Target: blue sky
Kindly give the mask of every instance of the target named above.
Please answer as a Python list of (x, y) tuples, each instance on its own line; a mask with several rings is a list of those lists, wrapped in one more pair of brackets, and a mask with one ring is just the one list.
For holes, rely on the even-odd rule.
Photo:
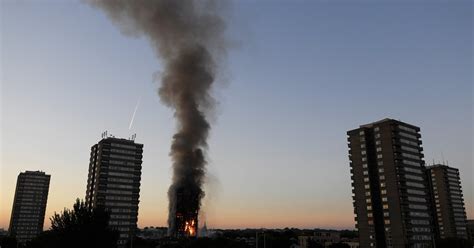
[[(389, 117), (420, 126), (426, 162), (448, 160), (450, 165), (459, 168), (469, 217), (473, 218), (473, 166), (472, 5), (471, 1), (234, 1), (227, 12), (229, 37), (232, 42), (226, 63), (214, 91), (219, 104), (212, 119), (209, 159), (209, 176), (204, 211), (210, 227), (309, 227), (354, 228), (346, 132), (363, 124)], [(171, 110), (161, 104), (156, 92), (160, 82), (153, 81), (153, 75), (163, 70), (146, 39), (123, 36), (101, 11), (79, 1), (1, 1), (1, 136), (0, 227), (8, 227), (16, 177), (21, 170), (43, 170), (52, 175), (47, 215), (71, 206), (76, 197), (84, 198), (90, 148), (105, 130), (125, 138), (137, 132), (137, 142), (145, 144), (141, 193), (139, 226), (166, 225), (167, 191), (171, 177), (169, 147), (175, 124)], [(138, 97), (141, 101), (132, 130), (127, 130)]]

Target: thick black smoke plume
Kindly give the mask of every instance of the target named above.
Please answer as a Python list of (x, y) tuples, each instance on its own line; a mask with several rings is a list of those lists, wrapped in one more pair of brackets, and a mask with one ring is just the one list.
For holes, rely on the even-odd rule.
[(105, 10), (109, 17), (118, 24), (123, 32), (130, 35), (144, 35), (150, 40), (157, 53), (158, 57), (162, 59), (165, 68), (162, 75), (162, 85), (159, 91), (159, 96), (164, 103), (175, 110), (175, 117), (177, 121), (177, 131), (173, 138), (170, 155), (173, 161), (173, 182), (168, 191), (169, 201), (169, 228), (171, 234), (175, 234), (180, 224), (176, 222), (176, 215), (182, 215), (181, 211), (198, 213), (204, 193), (202, 187), (205, 174), (207, 139), (210, 128), (206, 115), (212, 108), (214, 101), (210, 94), (210, 90), (215, 79), (217, 66), (220, 56), (225, 53), (225, 45), (223, 34), (225, 26), (220, 15), (221, 1), (201, 0), (88, 0), (91, 4)]

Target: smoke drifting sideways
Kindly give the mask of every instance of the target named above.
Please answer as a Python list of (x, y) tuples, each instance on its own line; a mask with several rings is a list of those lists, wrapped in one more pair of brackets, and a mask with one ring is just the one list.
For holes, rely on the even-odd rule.
[[(206, 160), (207, 140), (210, 128), (207, 116), (212, 111), (215, 101), (211, 95), (211, 89), (216, 77), (219, 63), (226, 53), (226, 43), (224, 38), (225, 24), (221, 15), (224, 5), (222, 1), (198, 0), (89, 0), (88, 3), (105, 11), (109, 18), (116, 24), (124, 34), (134, 36), (144, 36), (148, 38), (157, 55), (163, 62), (164, 68), (161, 78), (161, 86), (158, 93), (162, 102), (175, 110), (174, 115), (177, 122), (177, 131), (173, 137), (170, 154), (173, 162), (173, 173), (172, 184), (168, 190), (169, 204), (169, 214), (168, 221), (170, 234), (176, 234), (179, 223), (176, 223), (176, 216), (184, 213), (177, 213), (179, 208), (186, 212), (198, 212), (204, 195), (203, 186), (206, 169)], [(181, 194), (193, 194), (184, 202), (178, 202)]]

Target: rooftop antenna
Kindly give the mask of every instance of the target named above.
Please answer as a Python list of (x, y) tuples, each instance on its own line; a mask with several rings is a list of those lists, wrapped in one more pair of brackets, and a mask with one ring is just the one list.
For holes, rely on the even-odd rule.
[(101, 137), (102, 139), (107, 138), (107, 131), (104, 131), (101, 135)]
[(445, 161), (444, 155), (442, 151), (441, 153), (443, 164), (444, 166), (446, 164)]

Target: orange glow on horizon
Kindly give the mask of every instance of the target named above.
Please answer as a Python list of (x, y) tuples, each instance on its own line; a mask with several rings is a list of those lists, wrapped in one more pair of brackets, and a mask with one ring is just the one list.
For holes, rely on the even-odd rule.
[[(284, 227), (305, 228), (350, 229), (354, 229), (353, 212), (343, 213), (325, 213), (309, 215), (302, 213), (298, 213), (288, 214), (283, 216), (277, 211), (273, 214), (268, 213), (263, 216), (257, 212), (253, 213), (227, 209), (225, 213), (220, 214), (217, 216), (210, 216), (203, 220), (202, 223), (206, 222), (209, 228), (235, 229), (248, 228), (286, 228)], [(141, 229), (147, 226), (167, 226), (166, 220), (167, 218), (166, 214), (155, 213), (148, 211), (140, 213), (138, 225)], [(0, 228), (8, 229), (11, 209), (3, 208), (0, 214)], [(50, 225), (49, 218), (56, 212), (62, 211), (62, 209), (52, 210), (48, 210), (45, 217), (44, 226), (45, 230), (49, 229)], [(466, 208), (468, 219), (472, 219), (474, 215), (474, 211)], [(194, 235), (197, 230), (190, 230), (190, 235)]]

